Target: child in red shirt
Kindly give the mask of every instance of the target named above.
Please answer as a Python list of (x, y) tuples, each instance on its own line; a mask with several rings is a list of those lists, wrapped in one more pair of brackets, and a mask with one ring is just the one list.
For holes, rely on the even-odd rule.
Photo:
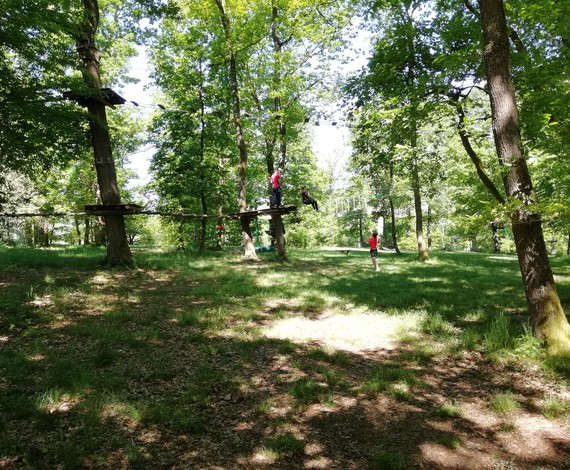
[(373, 266), (375, 270), (376, 271), (380, 271), (378, 264), (377, 256), (378, 252), (378, 232), (373, 230), (372, 235), (373, 236), (369, 239), (370, 249), (370, 253)]

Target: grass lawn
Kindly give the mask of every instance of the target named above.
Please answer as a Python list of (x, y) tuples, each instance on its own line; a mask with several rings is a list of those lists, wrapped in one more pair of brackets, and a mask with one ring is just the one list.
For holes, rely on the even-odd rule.
[[(570, 360), (548, 360), (539, 341), (530, 336), (524, 295), (516, 256), (434, 252), (427, 263), (418, 262), (415, 254), (379, 253), (381, 272), (374, 272), (367, 251), (350, 253), (290, 250), (288, 262), (275, 262), (275, 253), (260, 253), (261, 263), (244, 263), (236, 250), (202, 256), (135, 250), (136, 270), (101, 270), (98, 265), (105, 253), (99, 248), (40, 249), (0, 248), (0, 469), (74, 469), (79, 468), (132, 469), (292, 469), (315, 468), (362, 469), (454, 468), (463, 469), (570, 469)], [(561, 301), (567, 312), (570, 307), (570, 258), (560, 257), (551, 260)]]

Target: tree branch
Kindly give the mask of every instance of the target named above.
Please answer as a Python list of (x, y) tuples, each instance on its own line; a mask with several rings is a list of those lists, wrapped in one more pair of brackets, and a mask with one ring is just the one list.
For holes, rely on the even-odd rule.
[(464, 2), (468, 10), (474, 15), (478, 18), (480, 18), (480, 13), (477, 9), (471, 2), (470, 0), (464, 0)]
[[(510, 40), (512, 41), (516, 48), (517, 52), (526, 54), (527, 51), (517, 31), (512, 28), (513, 27), (508, 26), (509, 36)], [(470, 0), (464, 0), (464, 3), (469, 11), (478, 18), (480, 19), (480, 13)]]
[(459, 96), (457, 93), (450, 96), (450, 100), (454, 105), (456, 109), (458, 117), (458, 121), (457, 128), (462, 144), (475, 167), (479, 178), (492, 196), (501, 204), (505, 204), (505, 199), (492, 181), (488, 176), (483, 168), (482, 162), (473, 148), (470, 143), (469, 136), (465, 128), (465, 114), (462, 106), (459, 100)]

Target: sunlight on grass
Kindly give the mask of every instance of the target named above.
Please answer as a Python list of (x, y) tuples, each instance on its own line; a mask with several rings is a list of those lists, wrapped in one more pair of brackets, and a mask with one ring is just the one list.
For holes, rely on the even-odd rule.
[(259, 403), (255, 409), (258, 414), (268, 415), (273, 411), (274, 407), (272, 401), (269, 399), (265, 400), (264, 400), (260, 403)]
[(401, 381), (396, 383), (392, 384), (388, 387), (388, 392), (393, 399), (400, 401), (405, 401), (409, 399), (411, 390), (409, 384), (403, 381)]
[(513, 335), (510, 332), (510, 320), (501, 312), (493, 318), (484, 336), (484, 345), (486, 350), (490, 353), (496, 353), (502, 350), (514, 349), (513, 348), (515, 344)]
[(335, 386), (341, 384), (343, 380), (339, 373), (333, 369), (328, 368), (324, 367), (320, 367), (315, 370), (322, 375), (326, 383), (330, 386)]
[(516, 431), (516, 427), (515, 424), (511, 423), (507, 422), (509, 423), (501, 423), (499, 427), (501, 431), (506, 432), (512, 432)]
[(257, 453), (259, 454), (254, 457), (255, 460), (259, 460), (263, 463), (273, 463), (279, 458), (280, 454), (270, 448), (264, 447), (262, 447), (260, 451)]
[(436, 408), (435, 412), (438, 416), (451, 418), (458, 417), (463, 417), (463, 411), (457, 406), (451, 402), (447, 402), (442, 405)]
[(264, 299), (265, 309), (269, 314), (283, 318), (286, 313), (297, 311), (301, 303), (300, 299), (288, 299), (281, 297), (267, 297)]
[(276, 285), (280, 285), (288, 274), (276, 271), (272, 272), (266, 273), (262, 276), (258, 276), (255, 281), (257, 287), (263, 288), (272, 287)]
[(269, 338), (286, 339), (300, 343), (316, 341), (324, 347), (341, 350), (356, 352), (381, 348), (386, 349), (394, 349), (393, 337), (397, 326), (401, 321), (397, 318), (390, 318), (382, 315), (364, 314), (355, 314), (353, 315), (343, 315), (329, 316), (314, 320), (303, 318), (289, 318), (276, 321), (262, 332)]
[[(237, 250), (219, 255), (139, 251), (145, 269), (103, 271), (97, 265), (105, 250), (54, 250), (26, 250), (2, 260), (0, 335), (0, 410), (0, 453), (17, 464), (42, 469), (47, 462), (61, 467), (160, 468), (185, 459), (191, 468), (212, 465), (264, 467), (350, 468), (402, 469), (419, 465), (430, 466), (420, 448), (424, 443), (437, 452), (459, 458), (485, 451), (473, 446), (480, 433), (469, 438), (463, 413), (470, 416), (473, 404), (489, 392), (479, 393), (480, 379), (496, 383), (497, 394), (476, 409), (482, 420), (475, 425), (487, 436), (517, 440), (540, 420), (538, 433), (562, 434), (570, 419), (567, 385), (570, 381), (570, 360), (546, 358), (544, 345), (529, 332), (516, 262), (490, 261), (487, 255), (442, 254), (426, 264), (415, 261), (416, 253), (399, 256), (384, 253), (384, 273), (371, 273), (367, 252), (327, 259), (320, 253), (290, 251), (291, 261), (276, 263), (269, 255), (259, 263), (243, 263)], [(414, 442), (389, 433), (409, 424), (420, 424), (409, 431)], [(569, 272), (567, 258), (558, 260), (558, 272)], [(530, 425), (522, 419), (520, 397), (525, 399), (524, 415), (533, 417)], [(570, 276), (566, 275), (562, 298), (569, 298)], [(493, 354), (508, 359), (498, 364), (488, 363)]]
[(241, 342), (240, 347), (241, 352), (246, 354), (251, 352), (251, 348), (250, 344), (255, 345), (255, 341), (260, 338), (262, 329), (252, 324), (238, 324), (231, 328), (224, 331), (224, 336), (233, 338)]
[(310, 377), (302, 377), (295, 381), (291, 389), (291, 394), (302, 403), (306, 404), (321, 403), (325, 403), (332, 404), (332, 397), (329, 389), (323, 384), (318, 383)]
[(274, 455), (281, 456), (290, 453), (302, 453), (304, 446), (304, 442), (294, 437), (292, 433), (289, 432), (282, 435), (264, 440), (263, 447), (264, 451), (270, 455)]
[(541, 407), (542, 414), (549, 419), (556, 419), (564, 417), (570, 420), (570, 402), (557, 397), (548, 397), (544, 402)]
[(518, 466), (513, 462), (509, 460), (503, 460), (499, 458), (497, 458), (497, 459), (493, 464), (492, 470), (517, 470)]
[(79, 402), (80, 398), (79, 396), (64, 392), (59, 389), (55, 388), (46, 391), (36, 399), (36, 406), (39, 411), (43, 411), (48, 413), (63, 412), (68, 412)]
[(404, 400), (409, 397), (410, 389), (417, 381), (413, 372), (395, 364), (377, 365), (370, 378), (363, 383), (360, 391), (370, 396), (374, 396), (387, 391), (393, 398)]
[(67, 268), (72, 267), (79, 269), (92, 269), (98, 265), (104, 256), (104, 248), (100, 247), (86, 246), (65, 246), (63, 247), (51, 246), (48, 248), (9, 247), (2, 250), (2, 257), (5, 263), (14, 263), (18, 265), (24, 265), (32, 267), (53, 267), (58, 268), (63, 267)]
[(127, 421), (132, 425), (138, 425), (142, 419), (144, 413), (136, 405), (127, 402), (118, 395), (110, 394), (101, 406), (101, 416), (106, 419), (115, 419)]
[(462, 316), (462, 320), (466, 322), (475, 323), (484, 321), (487, 318), (488, 314), (482, 309), (475, 309), (477, 310), (467, 312), (466, 314)]
[(424, 311), (417, 311), (413, 312), (394, 312), (390, 317), (396, 319), (395, 326), (395, 334), (398, 339), (405, 342), (410, 341), (414, 341), (419, 338), (422, 320), (428, 313)]
[(514, 412), (520, 409), (520, 405), (514, 395), (510, 393), (498, 393), (491, 399), (490, 404), (491, 409), (498, 413), (506, 414)]
[(481, 340), (481, 336), (476, 330), (469, 328), (462, 331), (460, 340), (458, 341), (457, 348), (460, 351), (474, 351), (478, 349)]
[(324, 296), (316, 293), (310, 293), (303, 296), (301, 303), (299, 307), (301, 311), (305, 314), (309, 314), (322, 313), (326, 307), (327, 304)]
[(460, 440), (452, 436), (444, 436), (437, 439), (436, 442), (450, 449), (454, 450), (459, 448), (460, 446)]
[(531, 329), (528, 325), (524, 325), (523, 334), (515, 338), (514, 350), (513, 353), (517, 359), (524, 358), (530, 361), (542, 361), (545, 357), (545, 344), (544, 339), (540, 339), (533, 336)]
[(427, 315), (423, 317), (421, 324), (422, 331), (426, 334), (437, 336), (445, 335), (446, 336), (456, 334), (458, 333), (458, 329), (452, 325), (449, 321), (445, 320), (441, 314), (439, 313), (433, 315)]

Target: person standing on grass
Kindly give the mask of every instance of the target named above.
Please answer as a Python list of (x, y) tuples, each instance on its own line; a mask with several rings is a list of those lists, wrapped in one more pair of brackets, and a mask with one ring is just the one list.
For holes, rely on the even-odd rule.
[(271, 177), (271, 181), (273, 192), (273, 202), (275, 207), (281, 207), (281, 180), (282, 182), (281, 173), (281, 169), (277, 168), (274, 172)]
[(376, 272), (380, 271), (377, 258), (378, 250), (378, 232), (373, 230), (371, 238), (369, 240), (371, 260), (374, 268)]

